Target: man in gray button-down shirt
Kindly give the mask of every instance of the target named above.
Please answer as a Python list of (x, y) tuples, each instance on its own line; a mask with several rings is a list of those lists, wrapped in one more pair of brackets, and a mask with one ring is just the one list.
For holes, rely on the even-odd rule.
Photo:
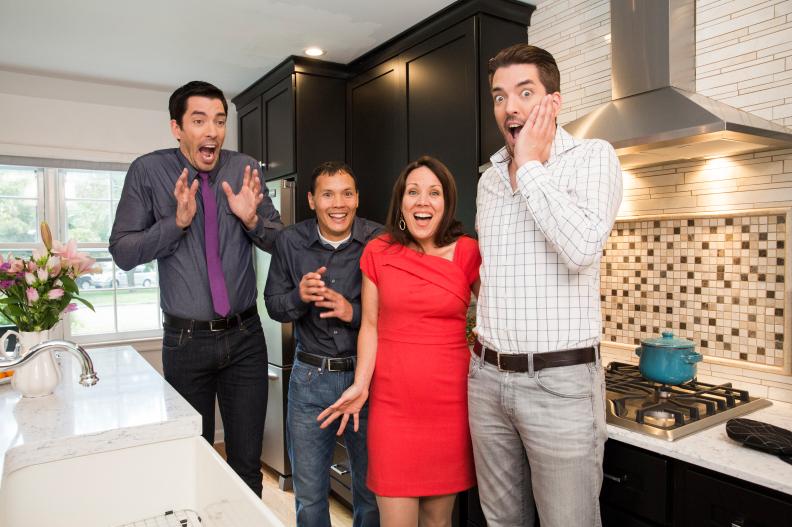
[[(164, 313), (163, 364), (165, 379), (203, 415), (203, 437), (212, 444), (214, 437), (214, 404), (217, 395), (224, 426), (228, 463), (259, 496), (261, 492), (260, 456), (267, 401), (267, 351), (256, 307), (256, 285), (251, 253), (253, 244), (270, 252), (282, 223), (258, 177), (257, 162), (244, 154), (222, 150), (228, 106), (222, 91), (208, 83), (193, 81), (175, 91), (170, 100), (171, 130), (180, 147), (153, 152), (134, 160), (127, 174), (110, 239), (110, 254), (124, 271), (157, 258), (162, 308)], [(216, 204), (218, 250), (230, 311), (220, 314), (215, 311), (207, 263), (205, 217), (198, 173), (206, 173)]]

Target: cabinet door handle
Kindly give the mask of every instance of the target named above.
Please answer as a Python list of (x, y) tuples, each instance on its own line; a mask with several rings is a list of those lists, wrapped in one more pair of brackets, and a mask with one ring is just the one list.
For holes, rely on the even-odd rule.
[(744, 520), (742, 519), (737, 519), (730, 522), (730, 526), (733, 527), (744, 527)]
[(261, 161), (259, 161), (259, 165), (262, 170), (266, 170), (267, 168), (267, 164)]
[(628, 480), (628, 476), (625, 474), (620, 476), (616, 476), (606, 473), (603, 474), (603, 475), (605, 479), (612, 481), (616, 483), (623, 483)]
[(344, 465), (339, 463), (340, 464), (335, 464), (330, 467), (331, 470), (340, 476), (342, 476), (349, 473), (350, 472), (348, 468)]

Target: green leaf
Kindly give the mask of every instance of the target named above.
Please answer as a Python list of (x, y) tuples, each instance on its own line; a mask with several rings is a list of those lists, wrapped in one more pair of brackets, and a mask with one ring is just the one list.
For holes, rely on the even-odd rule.
[(86, 300), (78, 296), (74, 296), (73, 299), (78, 301), (82, 303), (86, 306), (93, 311), (95, 311), (95, 310), (92, 304)]
[(78, 293), (79, 289), (75, 281), (71, 278), (65, 275), (60, 278), (63, 284), (63, 289), (70, 293)]
[(7, 305), (21, 305), (22, 303), (19, 299), (11, 298), (4, 298), (0, 299), (0, 304)]

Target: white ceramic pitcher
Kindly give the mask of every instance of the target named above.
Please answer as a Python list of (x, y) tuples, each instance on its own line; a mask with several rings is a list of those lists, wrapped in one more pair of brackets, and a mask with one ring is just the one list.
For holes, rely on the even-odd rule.
[[(24, 397), (42, 397), (52, 394), (61, 377), (60, 370), (50, 350), (40, 354), (30, 362), (16, 369), (11, 381), (12, 387)], [(49, 331), (27, 332), (7, 331), (0, 339), (0, 352), (8, 359), (16, 358), (6, 351), (7, 339), (12, 334), (16, 336), (20, 345), (20, 356), (25, 356), (32, 347), (49, 340)]]

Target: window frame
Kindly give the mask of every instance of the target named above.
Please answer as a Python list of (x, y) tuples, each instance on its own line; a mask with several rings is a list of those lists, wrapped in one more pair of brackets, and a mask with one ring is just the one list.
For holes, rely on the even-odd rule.
[[(0, 155), (0, 166), (16, 166), (35, 169), (37, 178), (38, 202), (36, 209), (38, 222), (47, 221), (55, 239), (66, 241), (67, 210), (66, 201), (66, 171), (71, 170), (113, 171), (128, 172), (129, 163), (103, 163), (80, 161), (31, 158)], [(158, 281), (157, 285), (145, 289), (156, 289), (156, 295), (158, 325), (156, 329), (128, 331), (117, 331), (110, 333), (99, 333), (88, 335), (71, 335), (70, 313), (64, 314), (61, 322), (54, 328), (53, 337), (71, 340), (80, 344), (116, 344), (158, 340), (162, 339), (162, 312), (160, 307), (160, 290)], [(21, 250), (28, 250), (41, 244), (40, 235), (37, 230), (36, 241), (28, 243), (8, 242), (0, 242), (0, 253), (5, 254)], [(83, 242), (77, 240), (79, 250), (109, 250), (109, 240), (102, 242)], [(118, 327), (118, 311), (117, 292), (126, 288), (118, 287), (112, 281), (114, 329)], [(109, 196), (110, 206), (114, 200), (111, 187)], [(113, 277), (118, 268), (112, 259)]]

